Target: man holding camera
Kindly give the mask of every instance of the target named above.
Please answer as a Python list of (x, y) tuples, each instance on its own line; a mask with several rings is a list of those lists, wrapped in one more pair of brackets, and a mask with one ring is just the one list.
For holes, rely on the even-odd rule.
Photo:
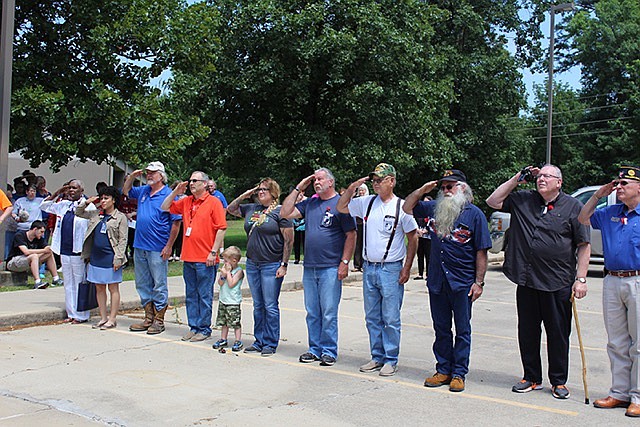
[[(508, 245), (505, 252), (504, 273), (507, 278), (518, 285), (516, 295), (518, 322), (518, 338), (524, 373), (523, 379), (512, 387), (512, 391), (522, 393), (542, 389), (542, 371), (540, 354), (541, 324), (544, 324), (547, 339), (548, 361), (548, 374), (552, 387), (552, 395), (559, 399), (566, 399), (571, 395), (566, 386), (569, 358), (569, 338), (571, 330), (572, 310), (571, 297), (582, 298), (587, 294), (586, 277), (590, 254), (590, 229), (577, 220), (583, 204), (561, 191), (562, 183), (562, 174), (559, 168), (553, 165), (545, 165), (541, 169), (530, 167), (526, 168), (498, 187), (486, 201), (489, 206), (511, 214)], [(536, 181), (536, 190), (513, 191), (519, 184)]]

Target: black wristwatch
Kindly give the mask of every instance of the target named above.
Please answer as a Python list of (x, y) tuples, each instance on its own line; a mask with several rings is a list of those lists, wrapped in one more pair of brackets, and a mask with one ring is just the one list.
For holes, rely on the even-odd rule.
[(288, 267), (288, 263), (286, 262), (281, 262), (280, 265), (282, 267)]

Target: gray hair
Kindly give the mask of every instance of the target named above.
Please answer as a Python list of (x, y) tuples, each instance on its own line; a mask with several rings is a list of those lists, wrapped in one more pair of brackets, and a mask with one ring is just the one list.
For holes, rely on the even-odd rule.
[(465, 182), (460, 182), (459, 184), (461, 185), (461, 189), (466, 199), (469, 203), (473, 203), (474, 198), (473, 191), (469, 185)]
[(210, 179), (209, 176), (205, 173), (201, 171), (195, 171), (191, 174), (200, 174), (202, 180), (207, 181), (211, 180)]
[(167, 185), (168, 179), (166, 172), (162, 171), (157, 171), (161, 174), (162, 180), (162, 182)]
[(318, 169), (313, 173), (324, 172), (329, 179), (334, 181), (334, 186), (335, 184), (335, 178), (333, 174), (328, 168), (324, 167)]
[(77, 179), (73, 179), (68, 183), (75, 182), (76, 182), (82, 191), (83, 190), (85, 189), (84, 184), (81, 180)]
[(558, 166), (551, 164), (546, 164), (539, 169), (541, 169), (545, 167), (548, 167), (553, 168), (556, 174), (556, 176), (560, 179), (562, 179), (562, 172)]

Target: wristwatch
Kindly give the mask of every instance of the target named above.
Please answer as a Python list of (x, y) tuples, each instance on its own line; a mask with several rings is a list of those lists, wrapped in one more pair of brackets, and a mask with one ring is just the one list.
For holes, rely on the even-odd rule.
[(288, 263), (286, 262), (282, 262), (281, 261), (280, 266), (284, 267), (288, 267)]
[(584, 277), (576, 277), (575, 280), (581, 283), (582, 283), (586, 284), (587, 282), (586, 278)]
[(349, 260), (345, 259), (342, 259), (341, 262), (346, 265), (350, 264), (349, 263)]

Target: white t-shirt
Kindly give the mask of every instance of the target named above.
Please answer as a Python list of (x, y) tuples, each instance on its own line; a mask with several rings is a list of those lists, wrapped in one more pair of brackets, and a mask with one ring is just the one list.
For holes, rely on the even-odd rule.
[[(365, 232), (363, 248), (363, 259), (372, 262), (382, 262), (383, 258), (395, 221), (397, 201), (397, 195), (384, 204), (377, 195), (353, 198), (348, 205), (351, 216), (364, 218), (371, 199), (375, 197), (370, 213), (363, 226)], [(413, 216), (406, 214), (402, 209), (405, 200), (401, 200), (400, 204), (398, 225), (385, 262), (391, 262), (402, 261), (406, 255), (406, 248), (404, 242), (405, 234), (417, 229), (417, 224)]]

